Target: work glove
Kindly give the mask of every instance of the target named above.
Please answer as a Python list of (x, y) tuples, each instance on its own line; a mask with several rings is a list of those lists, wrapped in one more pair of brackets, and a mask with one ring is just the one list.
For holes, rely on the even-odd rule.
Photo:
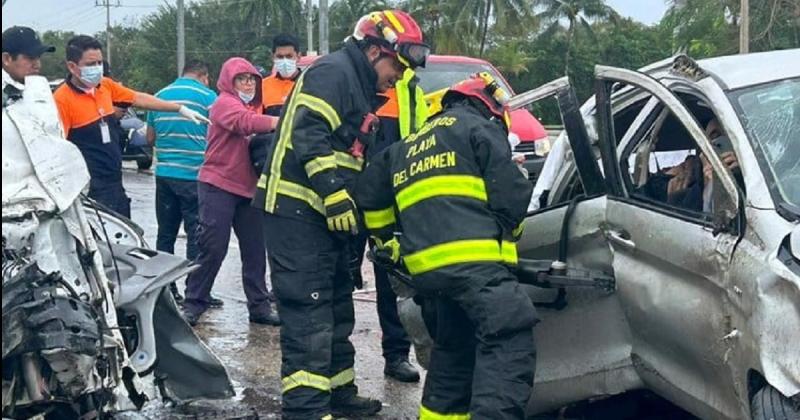
[(327, 224), (329, 230), (335, 232), (348, 232), (354, 235), (358, 233), (358, 229), (356, 217), (356, 207), (354, 202), (346, 190), (342, 189), (325, 197), (324, 202)]
[(200, 123), (211, 124), (211, 122), (208, 118), (201, 114), (191, 109), (184, 105), (181, 105), (178, 111), (179, 114), (195, 123)]
[(399, 261), (400, 255), (400, 244), (396, 237), (391, 238), (393, 239), (384, 242), (377, 238), (375, 238), (376, 250), (375, 257), (388, 265), (394, 265)]
[(517, 241), (521, 238), (524, 231), (525, 226), (525, 222), (523, 220), (516, 228), (512, 230), (512, 235), (513, 241)]

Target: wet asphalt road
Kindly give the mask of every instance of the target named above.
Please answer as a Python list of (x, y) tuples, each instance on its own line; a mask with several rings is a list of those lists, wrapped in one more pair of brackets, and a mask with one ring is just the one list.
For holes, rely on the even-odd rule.
[[(239, 412), (244, 408), (254, 408), (260, 418), (279, 418), (280, 390), (280, 352), (278, 328), (249, 324), (245, 298), (241, 283), (241, 265), (237, 242), (233, 234), (228, 253), (211, 294), (224, 300), (224, 308), (210, 310), (201, 318), (196, 330), (227, 368), (237, 394), (231, 402), (199, 402), (180, 411), (199, 413), (217, 410)], [(363, 272), (367, 291), (358, 291), (355, 296), (356, 325), (351, 339), (356, 348), (356, 382), (362, 394), (382, 400), (384, 406), (378, 418), (389, 419), (416, 418), (423, 384), (405, 384), (384, 377), (380, 342), (381, 332), (377, 317), (372, 273), (365, 264)], [(157, 228), (155, 213), (155, 178), (151, 173), (139, 173), (126, 161), (124, 173), (124, 185), (132, 201), (132, 219), (144, 229), (149, 246), (155, 247)], [(176, 253), (184, 256), (185, 236), (181, 231), (176, 244)], [(160, 408), (150, 413), (153, 418), (175, 416), (174, 411), (167, 413)], [(180, 283), (179, 288), (183, 292), (184, 285)], [(411, 357), (414, 364), (413, 350)]]

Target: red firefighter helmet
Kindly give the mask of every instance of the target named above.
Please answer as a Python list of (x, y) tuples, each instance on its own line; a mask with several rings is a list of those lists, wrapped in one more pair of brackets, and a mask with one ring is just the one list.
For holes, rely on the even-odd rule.
[(505, 123), (506, 128), (510, 130), (511, 122), (509, 111), (507, 103), (511, 97), (497, 82), (488, 72), (481, 72), (471, 75), (469, 79), (459, 82), (450, 87), (442, 99), (444, 105), (456, 94), (478, 99), (483, 103), (494, 116)]
[(360, 18), (355, 27), (352, 37), (357, 40), (370, 40), (375, 42), (381, 49), (383, 53), (396, 57), (401, 63), (410, 68), (423, 67), (430, 52), (430, 47), (423, 42), (422, 32), (415, 20), (408, 13), (398, 10), (384, 10), (370, 13)]

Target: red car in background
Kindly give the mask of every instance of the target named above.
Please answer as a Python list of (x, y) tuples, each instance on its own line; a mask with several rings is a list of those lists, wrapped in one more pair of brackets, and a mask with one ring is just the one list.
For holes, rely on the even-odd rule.
[[(430, 55), (425, 67), (416, 70), (422, 88), (426, 94), (426, 99), (433, 110), (437, 110), (441, 107), (439, 103), (447, 88), (460, 81), (466, 79), (472, 74), (480, 72), (489, 72), (510, 95), (515, 95), (514, 91), (499, 71), (490, 63), (482, 59), (462, 56)], [(519, 136), (520, 144), (513, 150), (526, 156), (524, 166), (528, 171), (530, 180), (534, 183), (538, 176), (544, 163), (544, 157), (549, 150), (549, 142), (547, 132), (541, 123), (526, 109), (518, 109), (511, 112), (511, 132)], [(301, 69), (310, 66), (319, 56), (305, 56), (300, 59), (298, 64)]]

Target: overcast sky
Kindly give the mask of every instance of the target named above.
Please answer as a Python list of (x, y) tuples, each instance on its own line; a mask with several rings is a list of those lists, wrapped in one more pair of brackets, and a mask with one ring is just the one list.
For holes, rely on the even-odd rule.
[[(2, 30), (15, 25), (29, 26), (38, 31), (61, 30), (92, 34), (105, 28), (105, 8), (95, 6), (96, 0), (7, 0), (2, 9)], [(607, 4), (613, 7), (621, 14), (647, 24), (653, 24), (660, 20), (666, 9), (666, 0), (606, 0)], [(122, 5), (111, 9), (111, 19), (113, 24), (135, 23), (139, 17), (155, 12), (160, 5), (167, 3), (174, 4), (176, 0), (109, 0), (114, 4), (118, 2)]]

